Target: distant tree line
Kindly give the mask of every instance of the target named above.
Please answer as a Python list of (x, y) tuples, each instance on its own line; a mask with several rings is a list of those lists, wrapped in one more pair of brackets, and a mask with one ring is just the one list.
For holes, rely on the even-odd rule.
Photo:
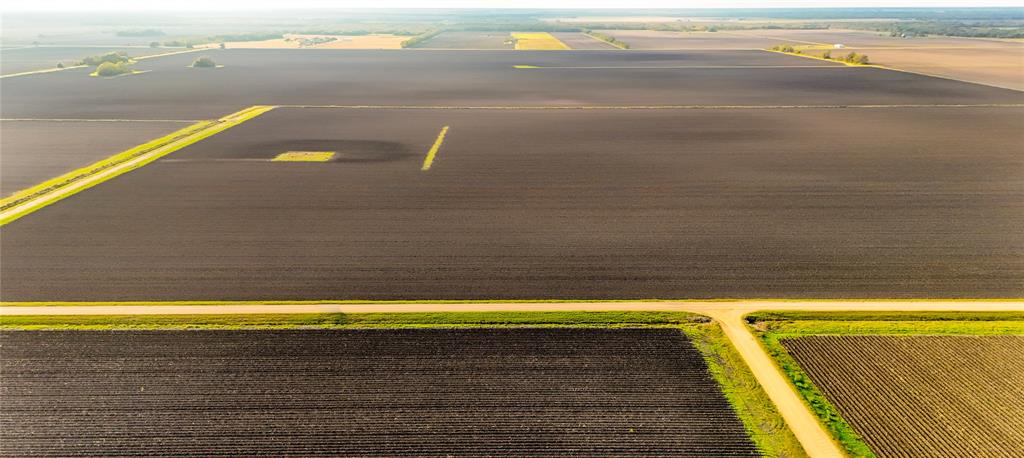
[(104, 63), (120, 64), (121, 63), (130, 63), (132, 59), (123, 51), (118, 51), (116, 52), (111, 52), (96, 56), (89, 56), (76, 63), (76, 65), (100, 66)]
[(629, 45), (626, 43), (619, 40), (612, 36), (597, 32), (587, 29), (583, 29), (582, 32), (592, 37), (608, 43), (612, 45), (621, 49), (629, 49)]
[(167, 35), (163, 31), (156, 29), (140, 29), (136, 30), (125, 30), (116, 32), (116, 36), (123, 37), (143, 37), (162, 36)]
[(421, 34), (405, 40), (400, 43), (401, 48), (408, 48), (413, 47), (434, 37), (444, 31), (444, 29), (435, 29)]

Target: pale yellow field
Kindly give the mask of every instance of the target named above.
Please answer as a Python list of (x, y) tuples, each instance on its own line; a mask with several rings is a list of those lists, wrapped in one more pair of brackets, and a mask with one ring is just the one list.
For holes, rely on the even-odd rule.
[(545, 32), (534, 32), (526, 33), (518, 32), (513, 32), (512, 36), (515, 40), (515, 50), (567, 50), (571, 49), (570, 47), (550, 34)]
[[(364, 49), (401, 49), (401, 43), (410, 37), (386, 34), (378, 34), (354, 36), (336, 35), (312, 35), (288, 34), (283, 38), (257, 41), (233, 42), (226, 42), (225, 47), (231, 49)], [(327, 38), (336, 38), (336, 40), (322, 43), (314, 43), (313, 40)], [(220, 44), (211, 44), (206, 47), (216, 47)]]

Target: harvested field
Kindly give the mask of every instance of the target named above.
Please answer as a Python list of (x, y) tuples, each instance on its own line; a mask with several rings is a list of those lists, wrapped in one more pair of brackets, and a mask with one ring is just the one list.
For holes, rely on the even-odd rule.
[(822, 30), (743, 30), (724, 32), (731, 35), (773, 40), (773, 45), (782, 43), (827, 45), (842, 44), (848, 47), (863, 48), (889, 47), (904, 48), (910, 47), (917, 48), (983, 48), (1016, 46), (1020, 49), (1024, 42), (994, 39), (951, 37), (930, 37), (908, 38), (892, 37), (885, 33), (866, 31), (835, 29)]
[(550, 34), (574, 50), (608, 50), (619, 49), (614, 46), (604, 41), (596, 39), (585, 34), (576, 32), (554, 32)]
[(1024, 390), (1024, 336), (809, 336), (781, 341), (787, 350), (879, 457), (900, 456), (931, 457), (1024, 456)]
[(508, 454), (522, 456), (558, 455), (757, 456), (757, 452), (711, 376), (699, 352), (680, 331), (669, 329), (441, 329), (342, 331), (19, 331), (2, 333), (0, 453), (13, 457), (34, 454), (129, 454), (147, 452), (182, 455), (216, 453), (442, 455)]
[(549, 33), (545, 32), (513, 32), (511, 35), (514, 41), (514, 46), (516, 50), (567, 50), (571, 48), (559, 40)]
[[(865, 48), (857, 48), (831, 51), (834, 57), (847, 52), (854, 51), (868, 55), (872, 63), (883, 65), (892, 68), (1006, 88), (1024, 91), (1024, 46), (1010, 44), (1000, 47), (978, 47), (974, 48), (958, 47), (917, 47), (899, 48), (895, 47)], [(820, 55), (823, 50), (807, 50), (806, 53)]]
[[(368, 50), (301, 52), (290, 50), (205, 50), (223, 69), (203, 73), (187, 67), (197, 55), (185, 54), (142, 61), (136, 67), (149, 73), (109, 80), (88, 77), (84, 69), (0, 80), (5, 117), (58, 118), (213, 119), (254, 104), (431, 105), (455, 106), (596, 105), (790, 105), (1024, 103), (1024, 93), (871, 68), (855, 68), (803, 58), (758, 51), (623, 52), (619, 50), (553, 53), (549, 52)], [(598, 68), (531, 71), (514, 70), (513, 65), (526, 65)], [(752, 65), (793, 66), (797, 68), (748, 68)], [(626, 70), (600, 68), (606, 67), (637, 67)], [(809, 65), (833, 68), (802, 68)]]
[(416, 48), (445, 49), (512, 49), (509, 32), (469, 32), (447, 31), (439, 34), (414, 46)]
[(187, 126), (192, 122), (84, 122), (62, 121), (1, 121), (0, 127), (0, 198), (67, 172), (74, 170)]
[[(791, 297), (1018, 297), (1024, 294), (1024, 234), (1013, 229), (1022, 226), (1020, 108), (929, 108), (741, 110), (393, 110), (281, 108), (5, 226), (0, 243), (4, 256), (3, 297), (10, 301), (357, 299), (511, 299)], [(335, 158), (326, 163), (273, 163), (268, 160), (285, 151), (336, 151)], [(420, 171), (424, 157), (444, 125), (452, 126), (429, 172)]]

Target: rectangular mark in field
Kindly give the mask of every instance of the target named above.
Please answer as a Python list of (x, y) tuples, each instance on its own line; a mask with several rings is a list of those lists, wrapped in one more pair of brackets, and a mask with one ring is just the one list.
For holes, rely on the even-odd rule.
[(336, 153), (332, 151), (325, 151), (321, 152), (313, 151), (289, 151), (278, 155), (271, 160), (274, 162), (325, 162), (330, 160), (334, 157)]
[(449, 129), (449, 126), (444, 126), (439, 133), (434, 143), (428, 152), (424, 160), (421, 170), (426, 171), (430, 169), (437, 154), (444, 141), (446, 134)]

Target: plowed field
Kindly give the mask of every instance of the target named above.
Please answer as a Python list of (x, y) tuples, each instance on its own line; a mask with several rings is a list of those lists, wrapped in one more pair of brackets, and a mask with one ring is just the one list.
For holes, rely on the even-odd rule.
[(757, 452), (691, 343), (679, 331), (667, 329), (514, 329), (315, 331), (23, 331), (2, 333), (3, 357), (0, 367), (0, 454), (7, 456), (153, 453), (161, 455), (269, 454), (474, 455), (499, 453), (519, 456), (564, 455), (751, 456)]
[(909, 337), (887, 336), (814, 336), (783, 340), (783, 344), (815, 383), (879, 457), (911, 456), (916, 457), (1001, 457), (1024, 456), (1024, 364), (1024, 336), (919, 336)]

